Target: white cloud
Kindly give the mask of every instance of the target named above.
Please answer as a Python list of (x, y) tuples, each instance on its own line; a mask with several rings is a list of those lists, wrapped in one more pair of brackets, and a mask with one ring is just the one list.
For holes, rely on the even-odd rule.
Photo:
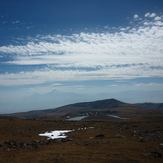
[(152, 18), (156, 16), (156, 13), (151, 13), (150, 17)]
[(143, 89), (144, 88), (148, 88), (150, 90), (156, 90), (154, 91), (158, 90), (159, 91), (163, 89), (163, 83), (156, 83), (152, 82), (150, 83), (138, 83), (133, 85), (134, 89), (135, 87), (135, 86)]
[(143, 16), (148, 17), (150, 16), (150, 15), (149, 11), (148, 13), (147, 13)]
[(18, 20), (14, 20), (16, 21), (12, 21), (12, 24), (18, 24), (22, 23)]
[[(105, 79), (123, 78), (149, 77), (154, 76), (163, 77), (163, 69), (161, 68), (163, 61), (163, 23), (162, 16), (158, 16), (154, 13), (146, 13), (145, 18), (141, 23), (135, 24), (135, 27), (127, 27), (122, 30), (118, 30), (115, 32), (110, 32), (110, 31), (98, 33), (83, 33), (68, 35), (48, 35), (35, 38), (23, 45), (8, 45), (0, 47), (0, 53), (11, 54), (13, 55), (14, 60), (6, 62), (6, 64), (27, 65), (36, 65), (45, 64), (49, 65), (50, 69), (37, 70), (28, 72), (5, 74), (0, 74), (0, 85), (10, 85), (33, 84), (43, 83), (48, 81), (71, 80)], [(133, 18), (138, 17), (136, 13)], [(88, 71), (89, 68), (92, 71)]]
[(154, 13), (147, 12), (144, 16), (147, 18), (153, 18), (158, 16), (156, 15), (158, 14)]
[(161, 17), (159, 16), (157, 16), (153, 19), (156, 21), (160, 21), (161, 19)]
[(40, 84), (48, 82), (53, 82), (79, 80), (90, 80), (109, 79), (131, 79), (139, 77), (158, 77), (162, 76), (162, 72), (156, 70), (144, 69), (143, 71), (141, 67), (129, 68), (131, 67), (127, 67), (125, 68), (116, 68), (104, 69), (91, 72), (75, 70), (76, 71), (70, 70), (72, 71), (60, 71), (62, 70), (57, 71), (49, 70), (44, 71), (38, 70), (40, 71), (27, 72), (12, 74), (7, 74), (9, 73), (4, 74), (0, 74), (0, 85), (6, 86), (15, 85), (25, 85), (36, 84)]
[(139, 17), (138, 13), (137, 15), (136, 13), (133, 17), (135, 18), (133, 19), (138, 19)]

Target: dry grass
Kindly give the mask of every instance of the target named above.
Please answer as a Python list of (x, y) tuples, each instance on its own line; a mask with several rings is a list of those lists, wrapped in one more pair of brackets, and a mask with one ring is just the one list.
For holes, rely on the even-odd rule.
[[(6, 141), (13, 140), (17, 142), (24, 142), (28, 143), (36, 140), (38, 141), (46, 139), (37, 135), (40, 133), (46, 131), (61, 129), (77, 129), (83, 127), (95, 127), (84, 130), (75, 131), (69, 134), (70, 141), (62, 142), (64, 141), (54, 141), (46, 145), (39, 145), (38, 148), (17, 148), (13, 149), (0, 147), (0, 163), (48, 163), (46, 162), (54, 163), (99, 163), (106, 163), (110, 162), (117, 163), (126, 163), (149, 162), (163, 162), (163, 158), (155, 156), (149, 154), (151, 150), (157, 151), (162, 155), (162, 151), (159, 146), (160, 143), (163, 143), (163, 116), (159, 118), (154, 118), (151, 114), (152, 118), (148, 117), (130, 121), (131, 120), (112, 121), (111, 119), (107, 121), (68, 122), (60, 121), (29, 120), (7, 119), (0, 119), (0, 143), (2, 144)], [(143, 136), (143, 140), (139, 139)], [(99, 134), (104, 136), (98, 136)]]

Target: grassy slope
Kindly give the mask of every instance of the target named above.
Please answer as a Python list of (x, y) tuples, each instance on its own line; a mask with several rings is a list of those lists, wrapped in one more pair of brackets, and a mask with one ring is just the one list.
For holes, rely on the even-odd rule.
[[(45, 140), (45, 138), (38, 136), (38, 133), (58, 129), (76, 129), (82, 127), (94, 127), (96, 128), (86, 130), (76, 131), (69, 134), (69, 137), (73, 140), (65, 142), (59, 141), (54, 141), (47, 145), (39, 145), (38, 148), (12, 149), (6, 149), (0, 148), (0, 162), (3, 163), (11, 162), (14, 163), (25, 163), (36, 162), (44, 163), (42, 162), (65, 163), (81, 163), (79, 162), (89, 163), (102, 162), (100, 163), (111, 162), (163, 162), (163, 158), (155, 158), (147, 154), (152, 150), (159, 150), (159, 144), (163, 142), (163, 115), (157, 114), (149, 114), (143, 117), (136, 117), (132, 120), (121, 120), (110, 119), (106, 121), (73, 122), (53, 121), (41, 121), (28, 120), (6, 119), (0, 119), (0, 141), (1, 145), (4, 141), (13, 140), (20, 142), (30, 142), (34, 140)], [(95, 137), (100, 134), (104, 135), (104, 137)], [(143, 136), (144, 140), (140, 142), (140, 137)], [(150, 134), (154, 134), (154, 137), (149, 137)], [(159, 131), (159, 139), (157, 137)]]

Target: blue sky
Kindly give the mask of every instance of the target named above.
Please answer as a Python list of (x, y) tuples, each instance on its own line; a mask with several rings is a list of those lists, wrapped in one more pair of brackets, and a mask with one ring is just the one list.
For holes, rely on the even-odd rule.
[(17, 0), (2, 0), (0, 4), (0, 107), (0, 113), (5, 113), (38, 109), (52, 108), (66, 104), (83, 101), (88, 101), (107, 98), (116, 98), (123, 101), (130, 102), (163, 102), (163, 24), (163, 0), (96, 0), (37, 0), (33, 1)]

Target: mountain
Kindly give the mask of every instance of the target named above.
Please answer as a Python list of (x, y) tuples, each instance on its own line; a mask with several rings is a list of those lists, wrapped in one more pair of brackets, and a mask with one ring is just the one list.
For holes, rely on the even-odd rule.
[(153, 109), (162, 110), (163, 108), (163, 103), (142, 103), (138, 104), (135, 104), (138, 106), (145, 109)]
[(14, 117), (18, 118), (33, 119), (60, 119), (67, 119), (77, 117), (92, 118), (97, 118), (101, 117), (101, 118), (105, 117), (109, 115), (114, 115), (114, 117), (122, 116), (129, 117), (134, 116), (140, 114), (138, 113), (143, 114), (148, 111), (153, 110), (159, 110), (157, 111), (163, 110), (163, 103), (158, 103), (160, 104), (154, 103), (149, 103), (133, 104), (125, 103), (115, 99), (104, 99), (106, 100), (101, 100), (90, 102), (84, 102), (67, 105), (53, 109), (39, 110), (24, 112), (10, 114), (2, 115), (5, 116)]

